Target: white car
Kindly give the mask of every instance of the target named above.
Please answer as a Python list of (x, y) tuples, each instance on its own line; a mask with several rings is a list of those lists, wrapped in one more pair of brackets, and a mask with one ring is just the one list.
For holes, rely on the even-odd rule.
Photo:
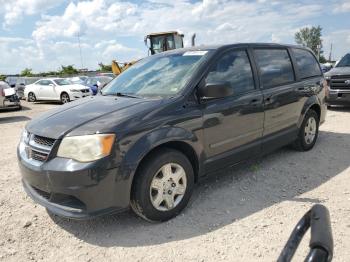
[(91, 89), (83, 85), (78, 84), (74, 84), (70, 81), (66, 79), (60, 78), (49, 78), (47, 79), (41, 79), (32, 84), (26, 86), (24, 92), (25, 96), (29, 102), (34, 102), (40, 100), (62, 101), (62, 103), (66, 103), (74, 100), (92, 95)]

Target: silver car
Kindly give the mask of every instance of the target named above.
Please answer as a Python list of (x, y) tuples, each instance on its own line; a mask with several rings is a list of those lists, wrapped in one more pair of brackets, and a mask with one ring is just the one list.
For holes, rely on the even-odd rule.
[(20, 110), (21, 108), (20, 100), (16, 94), (16, 93), (15, 89), (10, 87), (7, 82), (1, 81), (0, 82), (0, 108), (12, 108), (10, 107)]

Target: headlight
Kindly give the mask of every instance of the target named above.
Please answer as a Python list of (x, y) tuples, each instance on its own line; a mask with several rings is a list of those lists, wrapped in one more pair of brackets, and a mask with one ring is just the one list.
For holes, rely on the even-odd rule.
[(329, 76), (325, 76), (323, 77), (327, 80), (330, 80), (331, 77)]
[(57, 156), (65, 158), (69, 158), (74, 159), (80, 162), (90, 162), (110, 155), (111, 150), (115, 139), (115, 134), (97, 134), (93, 135), (77, 136), (69, 137), (65, 137), (62, 141), (57, 152)]
[(21, 136), (21, 142), (28, 143), (29, 141), (29, 134), (26, 129), (24, 129)]
[(70, 89), (71, 92), (81, 92), (81, 90), (75, 89)]

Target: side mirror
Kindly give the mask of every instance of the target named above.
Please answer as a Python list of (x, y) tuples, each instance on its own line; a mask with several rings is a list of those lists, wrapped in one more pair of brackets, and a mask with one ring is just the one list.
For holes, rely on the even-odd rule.
[(49, 86), (54, 87), (54, 84), (49, 84)]
[(228, 82), (218, 82), (214, 83), (208, 83), (203, 86), (199, 88), (199, 96), (203, 99), (205, 100), (217, 98), (221, 98), (233, 95), (233, 93), (234, 93), (232, 88)]

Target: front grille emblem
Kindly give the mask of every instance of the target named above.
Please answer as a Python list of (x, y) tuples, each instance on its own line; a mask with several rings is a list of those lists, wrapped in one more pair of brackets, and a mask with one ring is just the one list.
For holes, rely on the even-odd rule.
[(345, 83), (346, 85), (350, 85), (350, 80), (346, 80)]

